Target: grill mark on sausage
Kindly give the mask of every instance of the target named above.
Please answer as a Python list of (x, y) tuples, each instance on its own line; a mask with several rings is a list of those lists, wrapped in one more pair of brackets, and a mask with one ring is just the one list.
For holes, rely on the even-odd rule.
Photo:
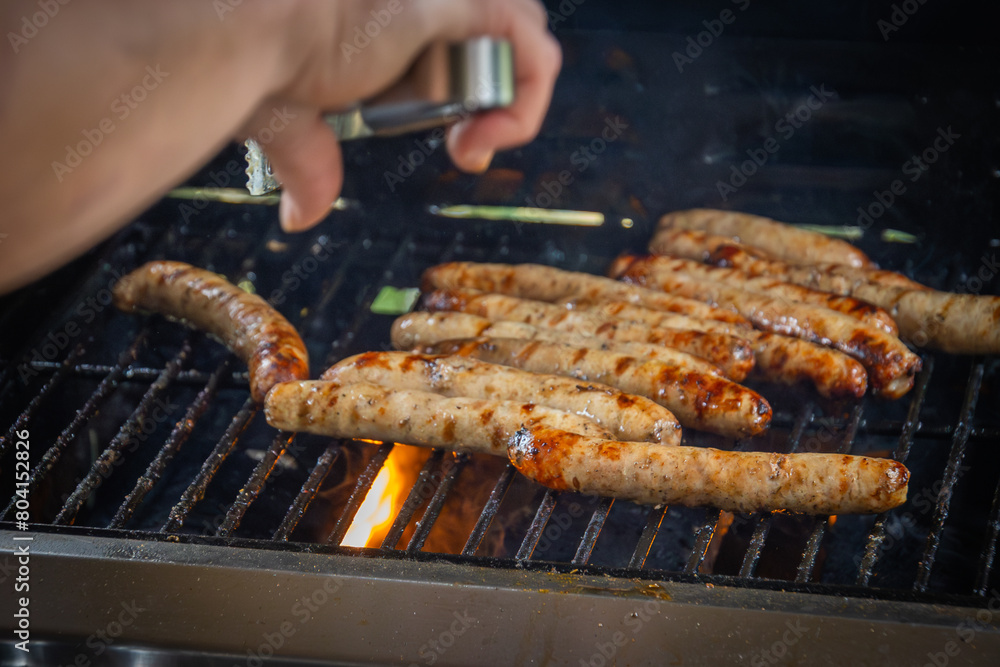
[(124, 312), (147, 311), (155, 312), (206, 331), (218, 338), (247, 364), (249, 370), (251, 395), (255, 401), (262, 402), (268, 391), (277, 383), (306, 378), (309, 373), (307, 351), (298, 333), (284, 317), (258, 296), (246, 292), (214, 273), (180, 262), (161, 260), (148, 263), (128, 274), (115, 284), (112, 292), (114, 304)]

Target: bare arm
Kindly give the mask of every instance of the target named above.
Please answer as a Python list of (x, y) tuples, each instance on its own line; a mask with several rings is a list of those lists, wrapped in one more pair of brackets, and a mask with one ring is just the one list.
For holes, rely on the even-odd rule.
[[(31, 22), (40, 9), (37, 0), (7, 0), (0, 10), (0, 24), (7, 41), (0, 48), (0, 136), (6, 157), (0, 165), (0, 269), (0, 293), (22, 285), (87, 250), (200, 166), (230, 140), (273, 130), (267, 152), (286, 189), (280, 212), (285, 230), (305, 229), (324, 217), (344, 178), (337, 139), (321, 120), (321, 111), (339, 109), (384, 89), (401, 75), (415, 56), (432, 40), (456, 41), (478, 35), (505, 37), (513, 41), (518, 75), (516, 102), (510, 109), (488, 113), (452, 130), (447, 145), (458, 167), (472, 171), (486, 167), (493, 151), (527, 142), (538, 132), (560, 62), (559, 48), (547, 31), (544, 11), (532, 0), (285, 0), (171, 0), (92, 0), (53, 5), (53, 16)], [(386, 11), (390, 18), (366, 47), (346, 59), (342, 45), (353, 43), (355, 29), (373, 20), (372, 12)]]

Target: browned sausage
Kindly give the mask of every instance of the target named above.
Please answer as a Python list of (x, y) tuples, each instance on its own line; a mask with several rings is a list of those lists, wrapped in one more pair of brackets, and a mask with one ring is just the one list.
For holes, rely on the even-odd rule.
[[(867, 373), (861, 364), (840, 352), (803, 340), (782, 335), (736, 329), (724, 323), (693, 320), (687, 324), (692, 329), (703, 328), (708, 331), (738, 335), (749, 341), (754, 353), (755, 362), (753, 375), (768, 381), (792, 385), (805, 381), (812, 383), (821, 395), (834, 398), (861, 398), (867, 389)], [(648, 324), (653, 327), (668, 325), (678, 316), (634, 305), (610, 302), (602, 304), (574, 304), (588, 312), (596, 312), (608, 317), (619, 317)]]
[(184, 263), (171, 261), (152, 261), (122, 278), (113, 288), (114, 305), (126, 312), (151, 311), (188, 323), (219, 338), (248, 365), (251, 394), (255, 401), (263, 402), (268, 391), (277, 383), (308, 378), (309, 372), (307, 351), (297, 331), (287, 320), (260, 297), (246, 292), (216, 274)]
[[(792, 283), (778, 277), (761, 275), (754, 276), (735, 268), (723, 267), (721, 263), (712, 262), (718, 266), (708, 268), (704, 276), (711, 279), (729, 281), (751, 290), (763, 292), (778, 297), (828, 308), (847, 315), (883, 330), (895, 336), (898, 332), (895, 322), (885, 310), (875, 305), (855, 298), (813, 289)], [(679, 230), (665, 230), (666, 234), (660, 234), (650, 242), (650, 251), (657, 254), (694, 260), (699, 263), (717, 257), (720, 251), (738, 252), (745, 257), (752, 257), (746, 251), (731, 244), (725, 243), (728, 239), (706, 235), (702, 232)], [(702, 239), (690, 239), (700, 234)], [(866, 271), (863, 269), (847, 269), (854, 271)]]
[(623, 355), (553, 343), (512, 339), (481, 339), (449, 341), (426, 348), (429, 353), (461, 355), (538, 372), (553, 373), (609, 385), (628, 393), (647, 397), (669, 409), (683, 425), (735, 438), (756, 435), (764, 431), (770, 423), (771, 409), (767, 401), (755, 392), (723, 378), (690, 371), (654, 361), (646, 361)]
[(679, 447), (660, 447), (643, 443), (619, 442), (583, 437), (553, 429), (519, 430), (509, 446), (509, 458), (521, 473), (549, 488), (614, 497), (647, 504), (707, 505), (734, 512), (768, 511), (781, 509), (814, 514), (877, 513), (897, 507), (906, 500), (909, 472), (904, 465), (889, 459), (821, 453), (784, 454), (759, 452), (731, 452), (711, 448)]
[[(420, 311), (400, 316), (393, 324), (391, 334), (393, 345), (399, 350), (411, 350), (419, 346), (432, 344), (458, 338), (474, 338), (479, 336), (557, 342), (591, 349), (595, 349), (659, 361), (712, 375), (725, 375), (720, 368), (701, 358), (676, 349), (657, 344), (625, 341), (613, 341), (582, 334), (538, 327), (520, 322), (503, 321), (495, 322), (479, 316), (460, 312), (447, 312), (432, 313)], [(737, 377), (725, 376), (737, 383), (745, 377), (745, 373)]]
[(412, 390), (395, 390), (364, 382), (347, 385), (324, 381), (281, 382), (267, 395), (265, 415), (269, 425), (282, 430), (304, 432), (341, 438), (363, 438), (463, 451), (473, 451), (505, 456), (509, 440), (520, 428), (532, 428), (542, 425), (568, 432), (595, 437), (610, 437), (608, 431), (589, 418), (529, 403), (441, 396), (435, 393)]
[(514, 265), (464, 262), (453, 262), (432, 267), (424, 272), (422, 282), (423, 291), (438, 289), (471, 289), (540, 301), (553, 302), (574, 299), (581, 299), (593, 301), (612, 300), (638, 304), (669, 312), (674, 312), (704, 319), (714, 319), (750, 327), (749, 322), (732, 311), (712, 307), (702, 302), (629, 285), (601, 276), (559, 269), (543, 265), (531, 264)]
[[(741, 246), (730, 244), (715, 244), (706, 261), (717, 266), (738, 268), (754, 275), (771, 277), (796, 284), (803, 284), (797, 280), (793, 280), (792, 276), (808, 277), (806, 287), (845, 296), (851, 294), (854, 284), (871, 282), (875, 284), (927, 291), (928, 287), (897, 272), (867, 267), (858, 268), (837, 264), (819, 264), (808, 266), (798, 266), (775, 259), (756, 256)], [(759, 265), (755, 260), (762, 260)]]
[(778, 275), (784, 280), (840, 294), (847, 294), (878, 305), (888, 311), (896, 322), (903, 337), (919, 347), (926, 346), (952, 353), (969, 354), (1000, 354), (1000, 297), (985, 295), (958, 294), (938, 291), (919, 285), (919, 289), (908, 289), (903, 281), (896, 280), (894, 285), (827, 271), (813, 267), (796, 267), (777, 262), (760, 260), (733, 252), (729, 252), (719, 259), (756, 275)]
[(680, 424), (667, 409), (644, 397), (630, 395), (608, 386), (571, 379), (557, 375), (536, 373), (468, 358), (436, 355), (422, 355), (404, 352), (366, 352), (340, 361), (322, 374), (321, 379), (346, 385), (358, 382), (369, 382), (393, 389), (409, 389), (432, 392), (445, 396), (528, 402), (588, 417), (608, 429), (619, 439), (677, 445), (681, 438)]
[(508, 320), (532, 324), (539, 327), (584, 334), (609, 340), (653, 343), (678, 349), (707, 360), (722, 369), (727, 377), (745, 377), (753, 366), (753, 354), (746, 340), (729, 334), (701, 332), (663, 328), (655, 330), (644, 324), (620, 320), (611, 321), (591, 315), (571, 311), (557, 305), (497, 294), (484, 294), (473, 290), (450, 289), (434, 291), (424, 296), (424, 305), (431, 311), (452, 310), (478, 315), (495, 321)]
[(762, 250), (737, 241), (733, 237), (714, 235), (698, 230), (660, 227), (656, 230), (647, 247), (650, 253), (657, 254), (667, 254), (707, 263), (713, 252), (722, 247), (729, 247), (737, 249), (751, 256), (771, 259), (775, 259)]
[(827, 263), (844, 264), (856, 267), (874, 266), (872, 262), (863, 252), (846, 242), (759, 216), (735, 212), (710, 209), (693, 209), (666, 214), (661, 219), (657, 228), (701, 230), (713, 235), (733, 237), (751, 246), (760, 248), (769, 255), (791, 262), (804, 264)]
[[(623, 276), (625, 280), (674, 292), (735, 308), (761, 330), (789, 335), (833, 347), (861, 361), (868, 373), (869, 384), (874, 391), (889, 398), (899, 398), (912, 388), (914, 376), (921, 366), (921, 359), (896, 338), (880, 330), (828, 309), (773, 298), (761, 293), (749, 291), (720, 282), (691, 277), (687, 272), (695, 262), (658, 256), (652, 256), (631, 260)], [(616, 262), (617, 269), (623, 262)]]
[(854, 359), (836, 350), (800, 339), (762, 332), (757, 332), (750, 340), (753, 347), (756, 363), (752, 376), (767, 381), (791, 385), (803, 382), (812, 384), (820, 395), (829, 398), (861, 399), (867, 390), (867, 373), (863, 365)]

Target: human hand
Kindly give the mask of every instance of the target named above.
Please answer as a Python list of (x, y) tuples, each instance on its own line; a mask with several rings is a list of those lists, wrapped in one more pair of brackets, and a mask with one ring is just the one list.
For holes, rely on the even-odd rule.
[[(341, 189), (344, 177), (341, 151), (336, 136), (323, 120), (324, 113), (346, 108), (389, 87), (403, 75), (413, 61), (431, 42), (459, 42), (479, 35), (505, 39), (512, 43), (516, 81), (515, 100), (509, 107), (474, 114), (448, 129), (447, 148), (455, 165), (464, 171), (481, 172), (487, 168), (495, 152), (526, 143), (537, 134), (547, 109), (561, 62), (560, 46), (547, 30), (547, 16), (542, 6), (534, 0), (356, 0), (333, 3), (321, 0), (303, 0), (290, 31), (291, 67), (242, 130), (243, 136), (257, 136), (273, 122), (275, 108), (288, 109), (290, 118), (280, 132), (272, 133), (266, 148), (273, 169), (284, 187), (279, 216), (286, 232), (307, 229), (325, 217)], [(374, 22), (381, 28), (360, 51), (355, 46), (356, 31)]]

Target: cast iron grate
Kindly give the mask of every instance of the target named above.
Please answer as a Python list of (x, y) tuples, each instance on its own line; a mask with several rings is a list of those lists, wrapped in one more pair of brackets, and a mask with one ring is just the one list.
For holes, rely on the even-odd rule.
[[(82, 324), (80, 307), (99, 285), (151, 258), (168, 255), (214, 269), (268, 297), (299, 327), (311, 351), (314, 377), (330, 362), (362, 350), (388, 348), (388, 316), (372, 314), (369, 305), (382, 286), (415, 286), (424, 267), (454, 259), (546, 263), (598, 273), (611, 255), (590, 252), (596, 244), (579, 231), (533, 229), (499, 224), (470, 227), (433, 223), (380, 233), (377, 226), (344, 217), (303, 238), (282, 238), (264, 214), (250, 208), (237, 231), (227, 224), (208, 234), (178, 224), (161, 238), (142, 245), (115, 240), (76, 293), (6, 364), (0, 416), (8, 426), (0, 446), (4, 470), (12, 463), (15, 434), (25, 428), (32, 433), (31, 474), (28, 490), (33, 528), (173, 540), (215, 540), (225, 544), (332, 550), (364, 557), (426, 557), (428, 541), (464, 476), (479, 475), (482, 501), (448, 557), (468, 564), (605, 572), (612, 576), (688, 580), (874, 597), (982, 601), (995, 584), (995, 555), (1000, 524), (1000, 484), (996, 450), (1000, 437), (995, 415), (976, 416), (977, 401), (986, 391), (993, 401), (998, 388), (996, 360), (926, 357), (914, 390), (898, 405), (869, 400), (850, 407), (822, 405), (811, 395), (766, 388), (777, 412), (771, 434), (762, 443), (737, 442), (735, 448), (873, 453), (905, 461), (913, 471), (909, 503), (877, 517), (801, 517), (778, 512), (738, 516), (712, 509), (650, 507), (541, 489), (519, 477), (509, 463), (484, 476), (470, 456), (434, 451), (427, 456), (379, 548), (356, 549), (341, 545), (358, 509), (396, 445), (355, 443), (273, 431), (246, 395), (246, 376), (219, 344), (158, 317), (134, 318), (104, 307), (58, 355), (34, 355), (68, 320)], [(3, 520), (10, 523), (18, 497), (5, 478)], [(328, 496), (336, 486), (344, 497), (331, 517)]]

